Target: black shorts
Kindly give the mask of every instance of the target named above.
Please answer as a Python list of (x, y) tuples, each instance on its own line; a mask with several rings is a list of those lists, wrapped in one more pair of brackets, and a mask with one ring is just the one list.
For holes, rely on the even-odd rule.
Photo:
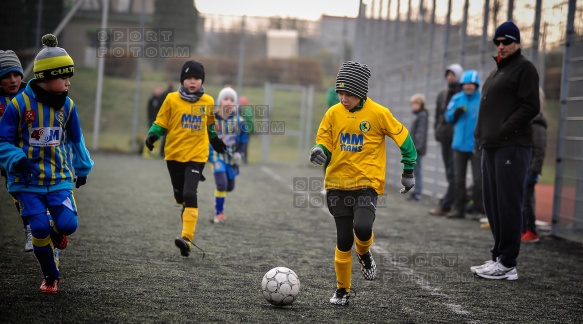
[(327, 192), (327, 203), (329, 212), (331, 213), (333, 217), (337, 217), (354, 216), (355, 209), (362, 208), (370, 209), (374, 213), (376, 209), (378, 195), (374, 189), (370, 188), (365, 189), (351, 190), (331, 190)]

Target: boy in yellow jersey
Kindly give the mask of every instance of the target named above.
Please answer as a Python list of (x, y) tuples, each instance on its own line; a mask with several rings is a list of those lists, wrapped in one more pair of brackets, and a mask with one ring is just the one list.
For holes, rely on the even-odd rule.
[[(16, 54), (10, 50), (4, 51), (0, 50), (0, 119), (1, 119), (6, 108), (12, 99), (26, 88), (27, 83), (22, 81), (23, 75), (23, 70), (20, 62)], [(25, 243), (24, 252), (33, 252), (32, 236), (27, 217), (21, 217), (23, 224), (23, 231), (25, 235)], [(5, 179), (5, 185), (8, 186), (8, 176), (5, 169), (0, 166), (0, 173)], [(20, 206), (16, 198), (13, 198), (17, 210), (20, 217)]]
[(163, 103), (148, 133), (145, 144), (149, 150), (153, 150), (154, 142), (166, 134), (166, 141), (164, 151), (165, 158), (169, 172), (176, 202), (183, 205), (182, 216), (182, 235), (175, 239), (175, 244), (180, 250), (182, 256), (188, 256), (192, 248), (198, 215), (197, 190), (199, 182), (204, 180), (202, 173), (209, 156), (209, 141), (216, 152), (224, 153), (226, 146), (215, 132), (214, 102), (213, 98), (204, 92), (203, 86), (205, 74), (203, 65), (197, 61), (191, 60), (185, 63), (181, 70), (180, 80), (181, 84), (178, 91), (169, 93)]
[(343, 63), (338, 73), (335, 86), (340, 102), (330, 107), (321, 121), (316, 138), (316, 145), (310, 150), (310, 161), (315, 165), (327, 164), (325, 182), (328, 208), (335, 221), (337, 232), (337, 243), (335, 251), (335, 268), (337, 283), (337, 289), (330, 300), (333, 305), (347, 305), (350, 297), (352, 261), (352, 246), (356, 241), (356, 250), (362, 273), (366, 280), (374, 280), (377, 274), (375, 262), (370, 251), (374, 236), (373, 231), (377, 196), (384, 193), (385, 182), (386, 154), (385, 140), (388, 135), (400, 148), (404, 168), (401, 179), (402, 186), (401, 193), (406, 194), (415, 184), (413, 171), (417, 156), (416, 149), (407, 129), (393, 116), (389, 109), (367, 97), (368, 83), (371, 73), (367, 66), (358, 62), (348, 61)]
[(92, 169), (93, 163), (86, 148), (75, 103), (68, 96), (70, 80), (74, 73), (74, 62), (64, 49), (59, 47), (55, 35), (48, 34), (42, 37), (43, 48), (35, 58), (33, 71), (35, 76), (27, 85), (24, 91), (12, 99), (0, 121), (0, 163), (8, 172), (8, 191), (17, 198), (21, 208), (21, 216), (27, 218), (30, 225), (34, 252), (42, 270), (43, 278), (39, 291), (53, 294), (57, 293), (60, 274), (55, 248), (63, 249), (67, 243), (67, 235), (74, 233), (78, 225), (77, 210), (72, 190), (86, 184), (88, 175)]

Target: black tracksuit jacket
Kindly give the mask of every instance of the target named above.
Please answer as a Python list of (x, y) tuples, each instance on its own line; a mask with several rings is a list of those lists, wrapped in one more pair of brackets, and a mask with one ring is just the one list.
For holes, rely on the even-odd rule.
[(539, 87), (539, 78), (535, 66), (522, 55), (519, 48), (512, 56), (500, 61), (495, 57), (497, 68), (493, 70), (487, 78), (482, 89), (482, 95), (475, 134), (478, 145), (482, 148), (489, 148), (511, 146), (532, 146), (532, 119), (540, 112)]

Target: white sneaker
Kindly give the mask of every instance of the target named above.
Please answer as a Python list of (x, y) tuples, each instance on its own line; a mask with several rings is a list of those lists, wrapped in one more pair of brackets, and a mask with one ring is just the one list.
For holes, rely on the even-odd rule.
[(483, 271), (496, 262), (491, 260), (486, 260), (482, 265), (474, 266), (470, 267), (470, 269), (472, 273), (476, 273), (479, 271)]
[(30, 225), (27, 225), (23, 230), (23, 231), (25, 235), (25, 245), (24, 250), (25, 252), (29, 252), (33, 251), (32, 235), (31, 232)]
[(517, 270), (513, 267), (508, 268), (504, 266), (499, 262), (495, 262), (494, 264), (484, 270), (480, 272), (476, 272), (477, 275), (483, 278), (488, 279), (493, 279), (498, 280), (502, 279), (509, 280), (514, 280), (518, 279)]

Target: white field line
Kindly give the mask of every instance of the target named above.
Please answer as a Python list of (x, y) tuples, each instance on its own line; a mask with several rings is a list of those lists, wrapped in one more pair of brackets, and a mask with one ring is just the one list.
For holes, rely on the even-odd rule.
[[(404, 275), (408, 277), (422, 289), (428, 292), (432, 296), (438, 297), (444, 301), (440, 302), (449, 310), (458, 315), (471, 316), (471, 312), (464, 309), (461, 305), (453, 303), (451, 297), (440, 289), (436, 287), (432, 287), (428, 281), (424, 280), (422, 276), (415, 272), (415, 270), (405, 264), (398, 261), (392, 257), (392, 253), (382, 248), (375, 244), (371, 248), (376, 254), (383, 254), (389, 257), (389, 260), (392, 260), (392, 264)], [(293, 185), (288, 184), (281, 176), (266, 166), (261, 166), (261, 170), (274, 179), (285, 186), (292, 191), (294, 191)], [(323, 207), (318, 209), (326, 215), (331, 216), (327, 208)], [(469, 321), (473, 323), (478, 321)]]

